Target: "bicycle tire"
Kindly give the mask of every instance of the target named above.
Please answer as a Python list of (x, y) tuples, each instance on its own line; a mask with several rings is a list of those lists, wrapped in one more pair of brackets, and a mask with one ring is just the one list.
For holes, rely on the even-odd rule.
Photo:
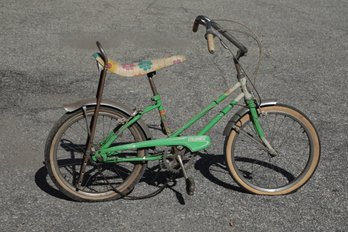
[[(226, 137), (224, 147), (226, 164), (233, 179), (242, 187), (246, 190), (252, 193), (262, 195), (284, 195), (296, 191), (306, 183), (311, 177), (315, 171), (318, 165), (320, 157), (320, 140), (316, 129), (311, 121), (300, 111), (292, 107), (282, 104), (278, 104), (270, 106), (262, 106), (259, 118), (266, 137), (269, 141), (271, 145), (279, 154), (273, 157), (267, 150), (258, 137), (252, 125), (250, 113), (246, 113), (239, 118), (230, 132)], [(288, 129), (280, 128), (284, 125), (289, 127)], [(288, 158), (290, 161), (284, 161)]]
[[(85, 148), (88, 134), (87, 127), (95, 110), (95, 106), (87, 108), (86, 112), (87, 118), (87, 123), (83, 110), (78, 110), (72, 113), (68, 113), (59, 119), (50, 132), (46, 142), (45, 151), (45, 164), (49, 175), (54, 183), (60, 191), (70, 198), (77, 201), (104, 201), (117, 199), (128, 194), (132, 190), (143, 174), (145, 169), (146, 163), (118, 163), (111, 164), (99, 163), (98, 167), (90, 162), (87, 164), (85, 177), (82, 183), (82, 189), (77, 190), (75, 186), (79, 175), (80, 166)], [(109, 131), (116, 127), (117, 120), (121, 118), (126, 118), (130, 117), (120, 110), (113, 108), (101, 106), (96, 127), (95, 144), (101, 139), (106, 136)], [(126, 130), (118, 140), (123, 143), (146, 140), (146, 136), (138, 124), (134, 124)], [(145, 156), (146, 150), (134, 150), (134, 155), (141, 157)]]

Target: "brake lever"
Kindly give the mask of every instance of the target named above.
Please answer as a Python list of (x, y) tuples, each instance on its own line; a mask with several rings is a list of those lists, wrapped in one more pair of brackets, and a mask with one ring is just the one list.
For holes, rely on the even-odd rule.
[(205, 38), (209, 32), (210, 33), (212, 34), (219, 39), (220, 42), (223, 47), (228, 50), (229, 48), (225, 42), (223, 41), (221, 33), (220, 33), (215, 29), (212, 27), (210, 27), (207, 31), (206, 35), (205, 33)]
[(213, 28), (211, 28), (211, 32), (218, 38), (221, 44), (224, 48), (228, 50), (229, 49), (226, 43), (223, 41), (222, 36), (220, 32)]

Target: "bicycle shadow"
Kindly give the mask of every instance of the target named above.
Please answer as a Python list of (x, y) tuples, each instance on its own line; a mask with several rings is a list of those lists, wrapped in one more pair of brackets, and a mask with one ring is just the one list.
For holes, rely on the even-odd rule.
[[(174, 188), (177, 184), (177, 179), (183, 178), (182, 175), (172, 174), (166, 171), (160, 171), (158, 165), (147, 168), (139, 182), (134, 189), (129, 195), (138, 198), (137, 200), (155, 197), (165, 189), (170, 189), (175, 195), (180, 204), (185, 205), (185, 199), (183, 194)], [(232, 178), (225, 163), (225, 158), (223, 154), (215, 155), (217, 154), (212, 154), (196, 153), (199, 158), (195, 163), (193, 167), (197, 170), (207, 179), (213, 183), (222, 187), (238, 192), (250, 194), (250, 193), (246, 191), (235, 183)], [(49, 177), (45, 166), (43, 166), (35, 173), (35, 183), (41, 190), (54, 197), (70, 201), (74, 201), (67, 197), (61, 192), (55, 188), (53, 183), (49, 183), (50, 177)], [(170, 184), (168, 184), (168, 179), (170, 180)], [(144, 195), (139, 195), (139, 192)]]
[(225, 163), (225, 156), (222, 154), (217, 155), (215, 154), (210, 154), (198, 153), (199, 158), (196, 162), (194, 168), (199, 171), (200, 171), (202, 175), (213, 183), (222, 187), (235, 191), (250, 194), (250, 193), (246, 191), (242, 188), (235, 184), (231, 176)]
[[(161, 193), (165, 189), (170, 189), (175, 195), (180, 204), (185, 205), (184, 195), (179, 191), (174, 188), (177, 184), (177, 180), (184, 177), (179, 174), (175, 174), (161, 170), (160, 165), (159, 164), (151, 167), (147, 167), (142, 177), (136, 187), (128, 194), (132, 197), (126, 199), (137, 198), (137, 200), (151, 198)], [(224, 155), (196, 153), (199, 157), (194, 166), (196, 170), (200, 171), (202, 175), (213, 183), (225, 188), (244, 193), (249, 193), (234, 183), (232, 178), (229, 173), (225, 163)], [(46, 167), (42, 166), (35, 174), (35, 183), (41, 190), (54, 197), (70, 201), (73, 201), (55, 187), (48, 174)]]
[[(181, 193), (174, 189), (177, 183), (176, 179), (171, 176), (168, 172), (158, 171), (159, 165), (146, 169), (142, 177), (137, 185), (141, 185), (144, 187), (140, 190), (138, 188), (136, 192), (134, 189), (129, 193), (130, 199), (128, 195), (126, 200), (139, 200), (154, 197), (159, 194), (165, 189), (169, 189), (173, 191), (179, 203), (183, 205), (186, 203), (183, 196)], [(46, 166), (42, 166), (35, 174), (35, 182), (38, 187), (44, 192), (56, 198), (65, 200), (70, 201), (74, 201), (65, 195), (55, 187), (50, 178), (47, 171)], [(139, 192), (141, 192), (142, 195), (139, 195)], [(170, 180), (168, 183), (168, 178)], [(135, 199), (131, 199), (132, 197)]]
[(47, 170), (45, 166), (42, 166), (35, 174), (35, 182), (38, 187), (43, 191), (52, 196), (61, 199), (70, 201), (74, 201), (73, 200), (64, 195), (64, 194), (57, 189), (52, 186), (52, 184), (50, 184), (48, 180), (49, 178)]

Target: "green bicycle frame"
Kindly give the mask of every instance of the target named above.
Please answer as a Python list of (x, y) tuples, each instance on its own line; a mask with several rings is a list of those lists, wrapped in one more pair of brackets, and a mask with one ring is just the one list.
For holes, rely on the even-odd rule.
[[(254, 101), (246, 88), (246, 82), (245, 77), (239, 79), (239, 81), (232, 87), (227, 90), (215, 100), (212, 102), (175, 132), (168, 135), (168, 138), (137, 142), (126, 144), (111, 146), (124, 131), (138, 121), (145, 114), (158, 108), (159, 112), (163, 111), (162, 99), (159, 94), (155, 95), (151, 99), (155, 104), (148, 106), (143, 110), (134, 112), (132, 116), (121, 126), (116, 128), (107, 135), (99, 144), (100, 147), (92, 157), (93, 161), (101, 160), (104, 162), (116, 163), (114, 162), (130, 162), (159, 160), (163, 155), (148, 155), (144, 157), (137, 157), (133, 156), (127, 157), (118, 157), (117, 154), (122, 151), (156, 147), (165, 146), (184, 146), (193, 152), (207, 148), (210, 144), (210, 137), (206, 135), (225, 115), (229, 113), (238, 102), (244, 97), (246, 101), (247, 105), (250, 110), (252, 119), (255, 129), (263, 141), (264, 135), (258, 119), (258, 115)], [(189, 128), (232, 94), (232, 93), (241, 86), (242, 92), (226, 106), (212, 119), (198, 132), (196, 136), (180, 136), (183, 132)], [(161, 114), (160, 112), (162, 120), (167, 120)]]

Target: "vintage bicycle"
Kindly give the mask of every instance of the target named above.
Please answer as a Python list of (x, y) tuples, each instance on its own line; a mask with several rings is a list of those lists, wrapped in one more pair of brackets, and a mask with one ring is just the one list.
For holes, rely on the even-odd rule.
[[(238, 48), (236, 55), (232, 54), (232, 58), (237, 74), (237, 82), (176, 131), (172, 131), (169, 127), (161, 96), (156, 87), (154, 77), (157, 70), (185, 61), (185, 56), (175, 56), (154, 60), (144, 60), (136, 63), (124, 64), (108, 59), (107, 55), (99, 42), (96, 43), (99, 50), (94, 56), (100, 69), (100, 78), (96, 98), (82, 100), (65, 106), (66, 113), (56, 123), (48, 135), (45, 150), (45, 162), (49, 175), (59, 190), (72, 199), (79, 201), (101, 201), (115, 199), (127, 196), (142, 177), (147, 164), (154, 161), (161, 161), (163, 167), (175, 172), (180, 172), (186, 181), (186, 190), (189, 195), (194, 194), (195, 184), (193, 178), (188, 176), (186, 169), (192, 162), (194, 154), (211, 146), (211, 139), (208, 134), (211, 129), (238, 104), (243, 106), (228, 122), (223, 132), (225, 136), (224, 150), (226, 165), (233, 179), (242, 187), (251, 193), (265, 195), (281, 195), (291, 193), (305, 184), (313, 174), (318, 164), (320, 156), (320, 140), (314, 125), (306, 115), (295, 108), (273, 100), (263, 101), (255, 97), (249, 85), (250, 81), (239, 61), (247, 52), (247, 48), (228, 31), (223, 29), (217, 22), (201, 15), (196, 18), (193, 25), (193, 31), (197, 32), (199, 25), (205, 26), (208, 49), (211, 54), (215, 51), (214, 39), (218, 39), (224, 48), (228, 48), (226, 40)], [(154, 103), (141, 110), (133, 109), (127, 105), (102, 98), (107, 71), (125, 77), (147, 76), (153, 95), (151, 99)], [(183, 136), (182, 133), (222, 102), (226, 102), (226, 106), (195, 135)], [(161, 129), (166, 138), (153, 138), (147, 125), (142, 119), (142, 115), (158, 109)], [(239, 89), (241, 94), (231, 100), (227, 100), (229, 96)]]

